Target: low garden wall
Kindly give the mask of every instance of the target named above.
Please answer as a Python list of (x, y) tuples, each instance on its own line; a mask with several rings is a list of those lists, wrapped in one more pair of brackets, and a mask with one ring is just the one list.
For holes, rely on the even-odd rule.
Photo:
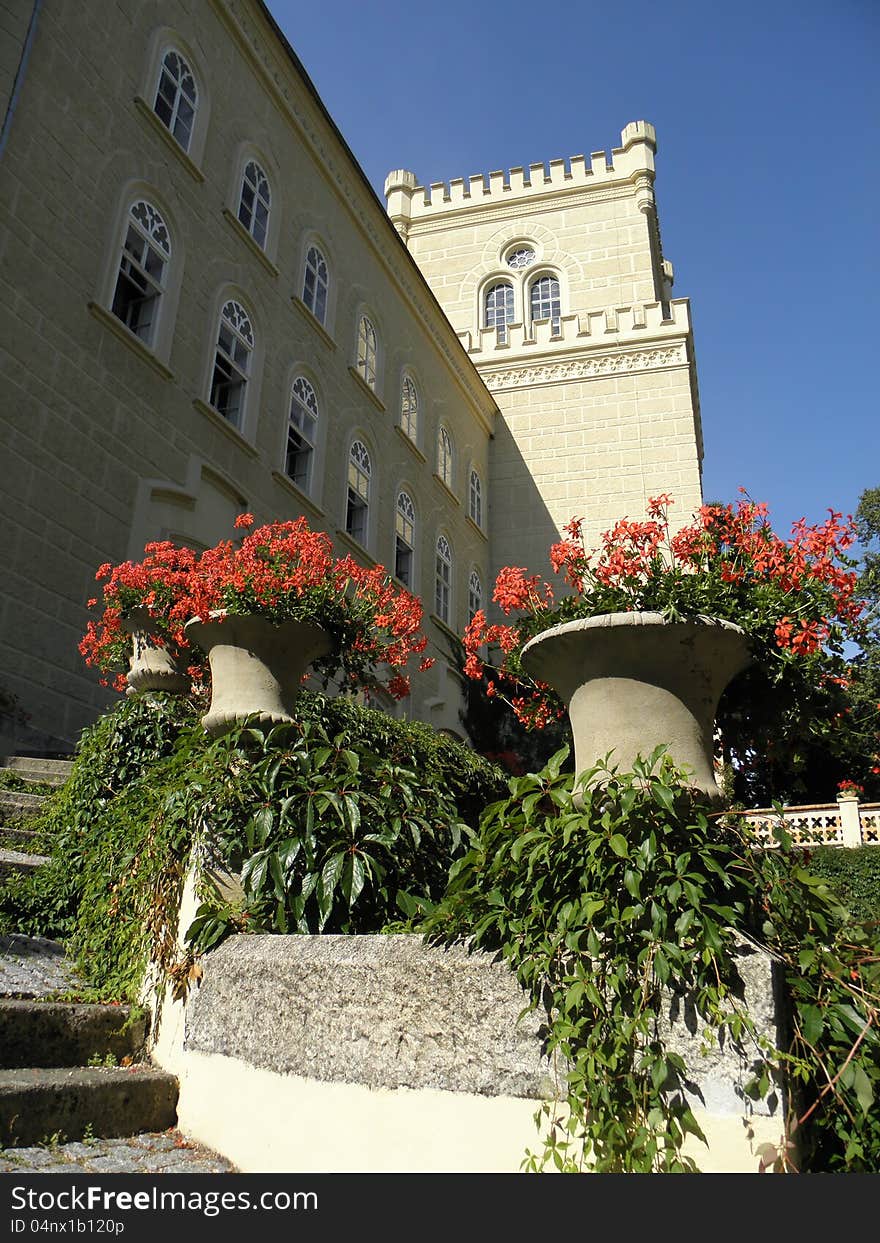
[[(506, 966), (483, 953), (469, 955), (463, 947), (428, 947), (419, 936), (253, 936), (234, 936), (202, 960), (203, 975), (184, 1003), (166, 1003), (154, 1048), (154, 1059), (180, 1079), (179, 1125), (184, 1132), (222, 1153), (243, 1170), (265, 1172), (490, 1172), (519, 1170), (527, 1149), (542, 1151), (533, 1117), (542, 1099), (553, 1096), (554, 1070), (543, 1054), (539, 1015), (523, 1012), (527, 997)], [(753, 1104), (743, 1094), (754, 1053), (727, 1042), (703, 1054), (701, 1027), (687, 1005), (669, 1004), (667, 1046), (683, 1054), (691, 1076), (691, 1103), (710, 1148), (689, 1139), (686, 1149), (704, 1171), (756, 1171), (759, 1144), (779, 1142), (784, 1126), (782, 1102), (774, 1097)], [(772, 963), (766, 955), (744, 944), (739, 955), (744, 1004), (763, 1036), (776, 1042), (778, 1021)]]

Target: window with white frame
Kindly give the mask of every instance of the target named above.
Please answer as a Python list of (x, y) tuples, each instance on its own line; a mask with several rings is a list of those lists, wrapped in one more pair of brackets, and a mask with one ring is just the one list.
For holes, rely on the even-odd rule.
[(453, 447), (451, 437), (447, 429), (441, 425), (438, 435), (437, 460), (437, 473), (446, 486), (452, 489), (454, 468), (453, 453)]
[(415, 511), (413, 501), (407, 492), (402, 491), (398, 494), (396, 509), (395, 558), (395, 575), (399, 581), (412, 591), (413, 585), (413, 565), (415, 538)]
[(550, 319), (553, 334), (559, 333), (561, 312), (560, 285), (558, 279), (552, 275), (546, 274), (539, 277), (531, 283), (529, 296), (531, 321)]
[(169, 231), (163, 218), (154, 206), (145, 200), (137, 200), (129, 209), (120, 262), (111, 307), (113, 313), (145, 344), (152, 346), (155, 341), (157, 325), (161, 302), (166, 286), (166, 271), (172, 253)]
[(370, 494), (371, 463), (368, 451), (362, 442), (355, 440), (351, 445), (349, 457), (345, 525), (346, 533), (365, 547), (367, 543)]
[(365, 316), (361, 316), (358, 329), (356, 369), (362, 378), (371, 388), (375, 389), (377, 372), (377, 336), (372, 322)]
[(271, 193), (268, 179), (259, 164), (252, 160), (245, 165), (243, 173), (239, 199), (238, 218), (241, 223), (261, 248), (265, 248), (268, 232), (268, 225), (271, 202)]
[(483, 591), (482, 582), (480, 577), (476, 570), (473, 570), (469, 576), (468, 591), (468, 621), (470, 622), (479, 610), (483, 609)]
[(401, 394), (401, 415), (400, 424), (403, 431), (412, 442), (416, 444), (418, 433), (419, 399), (417, 388), (411, 378), (406, 377), (403, 382)]
[(484, 307), (484, 325), (488, 328), (495, 328), (497, 332), (497, 339), (501, 344), (507, 341), (507, 325), (513, 321), (514, 311), (514, 290), (512, 284), (506, 281), (493, 284), (486, 292)]
[(318, 247), (312, 246), (308, 251), (306, 259), (302, 299), (304, 303), (323, 327), (326, 322), (329, 281), (329, 270), (325, 259)]
[(477, 526), (482, 527), (483, 523), (483, 512), (482, 483), (479, 475), (476, 470), (472, 469), (470, 474), (469, 489), (469, 516)]
[(250, 377), (251, 362), (255, 344), (253, 329), (247, 313), (238, 301), (228, 300), (222, 308), (210, 390), (210, 404), (237, 429), (241, 430), (243, 424), (247, 387)]
[(154, 111), (176, 140), (184, 152), (188, 152), (192, 136), (198, 100), (198, 93), (194, 76), (186, 60), (176, 50), (169, 50), (163, 59), (154, 104)]
[(309, 493), (311, 486), (319, 413), (317, 397), (314, 388), (304, 376), (296, 376), (292, 386), (287, 439), (285, 469), (287, 475), (302, 491)]
[(443, 534), (437, 538), (435, 557), (435, 614), (447, 625), (451, 624), (453, 555), (449, 541)]

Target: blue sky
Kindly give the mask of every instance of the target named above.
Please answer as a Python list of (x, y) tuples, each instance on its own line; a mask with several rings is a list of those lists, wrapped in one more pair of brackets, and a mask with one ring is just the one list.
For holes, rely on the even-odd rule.
[(880, 118), (880, 4), (875, 0), (743, 0), (727, 5), (705, 0), (558, 3), (546, 8), (514, 0), (504, 5), (448, 0), (442, 4), (334, 0), (308, 7), (299, 0), (267, 1), (380, 197), (387, 171), (407, 166), (425, 183), (612, 147), (628, 121), (645, 118), (658, 128), (657, 195), (665, 256), (675, 264), (674, 296), (691, 298), (705, 443), (704, 498), (734, 500), (740, 484), (769, 505), (774, 526), (783, 534), (795, 519), (823, 520), (828, 507), (851, 513), (863, 489), (880, 485), (880, 402), (877, 391), (880, 321), (880, 164), (877, 135)]

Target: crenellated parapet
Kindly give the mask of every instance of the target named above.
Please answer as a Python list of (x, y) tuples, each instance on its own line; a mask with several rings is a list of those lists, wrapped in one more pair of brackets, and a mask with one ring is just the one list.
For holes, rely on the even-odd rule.
[(470, 355), (495, 355), (494, 361), (522, 353), (553, 351), (563, 352), (568, 348), (621, 346), (668, 340), (681, 341), (690, 334), (689, 303), (687, 299), (676, 299), (667, 303), (657, 302), (605, 308), (580, 314), (563, 315), (555, 325), (550, 319), (536, 321), (530, 324), (512, 323), (500, 335), (497, 328), (481, 328), (475, 333), (468, 331), (457, 334)]
[(542, 198), (592, 190), (607, 190), (626, 185), (632, 187), (640, 210), (647, 211), (653, 204), (654, 155), (656, 150), (656, 137), (653, 125), (646, 121), (635, 121), (626, 126), (621, 135), (621, 146), (608, 153), (604, 151), (592, 153), (589, 159), (582, 155), (482, 174), (419, 186), (414, 174), (406, 170), (395, 170), (386, 177), (385, 188), (388, 214), (404, 238), (411, 224), (463, 210), (478, 203), (484, 207), (513, 203), (522, 204)]

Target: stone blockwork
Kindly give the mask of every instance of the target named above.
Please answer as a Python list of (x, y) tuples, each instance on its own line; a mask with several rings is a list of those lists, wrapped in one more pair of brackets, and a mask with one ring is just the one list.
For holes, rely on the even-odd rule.
[[(540, 1015), (526, 1011), (528, 998), (504, 964), (483, 953), (468, 954), (464, 947), (428, 947), (416, 936), (238, 936), (204, 958), (204, 977), (185, 1005), (165, 1003), (153, 1052), (154, 1060), (179, 1076), (179, 1125), (245, 1170), (417, 1171), (516, 1171), (527, 1148), (537, 1144), (534, 1120), (539, 1101), (554, 1096), (555, 1071), (544, 1054)], [(753, 1103), (744, 1094), (758, 1050), (726, 1040), (705, 1055), (701, 1028), (687, 1002), (671, 997), (661, 1024), (671, 1047), (682, 1054), (688, 1068), (687, 1091), (710, 1147), (688, 1143), (700, 1169), (724, 1172), (757, 1169), (757, 1145), (778, 1141), (784, 1130), (784, 1104), (777, 1095)], [(776, 1044), (778, 1019), (771, 960), (744, 943), (737, 961), (743, 984), (741, 1002), (757, 1025), (758, 1036)]]

